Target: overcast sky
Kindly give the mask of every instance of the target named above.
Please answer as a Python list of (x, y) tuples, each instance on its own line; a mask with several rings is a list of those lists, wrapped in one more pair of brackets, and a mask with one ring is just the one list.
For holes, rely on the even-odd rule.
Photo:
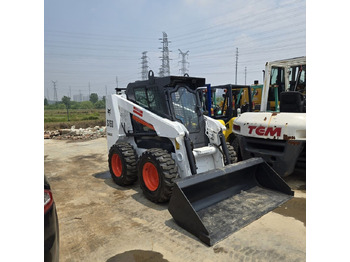
[(176, 1), (144, 0), (109, 0), (101, 1), (83, 0), (71, 1), (67, 0), (55, 1), (45, 0), (44, 21), (44, 37), (45, 79), (44, 86), (45, 98), (54, 99), (53, 81), (57, 81), (56, 85), (59, 99), (64, 95), (68, 96), (81, 93), (86, 95), (90, 92), (97, 92), (100, 96), (114, 92), (117, 76), (119, 87), (124, 87), (130, 82), (141, 79), (141, 57), (143, 51), (147, 51), (149, 69), (152, 69), (157, 77), (161, 63), (161, 43), (162, 31), (168, 34), (170, 56), (170, 75), (180, 75), (180, 58), (178, 49), (184, 52), (189, 51), (187, 68), (190, 76), (205, 77), (208, 83), (215, 84), (235, 83), (236, 48), (238, 48), (237, 84), (251, 84), (256, 80), (262, 83), (264, 62), (306, 55), (306, 11), (305, 0), (180, 0)]

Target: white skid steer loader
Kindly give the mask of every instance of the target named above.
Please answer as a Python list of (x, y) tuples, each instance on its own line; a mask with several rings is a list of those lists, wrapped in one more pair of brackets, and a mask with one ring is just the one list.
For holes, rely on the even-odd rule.
[(109, 153), (108, 161), (111, 175), (115, 183), (121, 186), (127, 186), (139, 179), (143, 194), (152, 202), (165, 202), (170, 200), (168, 210), (178, 224), (210, 246), (265, 214), (290, 199), (294, 193), (284, 181), (260, 157), (237, 163), (236, 154), (232, 146), (226, 143), (223, 133), (226, 127), (218, 121), (203, 115), (198, 95), (194, 90), (205, 85), (205, 79), (185, 76), (154, 77), (153, 71), (149, 71), (148, 80), (129, 83), (126, 89), (117, 89), (117, 93), (107, 97), (106, 112), (107, 137)]

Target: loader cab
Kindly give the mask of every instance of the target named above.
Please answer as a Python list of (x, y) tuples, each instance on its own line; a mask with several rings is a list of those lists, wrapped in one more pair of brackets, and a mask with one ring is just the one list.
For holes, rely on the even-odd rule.
[[(187, 129), (194, 148), (201, 147), (208, 144), (208, 139), (205, 133), (205, 126), (204, 117), (200, 107), (199, 97), (195, 91), (198, 86), (205, 86), (205, 78), (197, 78), (185, 76), (154, 77), (153, 71), (150, 71), (148, 80), (144, 81), (138, 81), (129, 84), (126, 90), (126, 94), (128, 99), (156, 114), (172, 121), (177, 121), (183, 124)], [(135, 138), (136, 143), (140, 142), (144, 143), (145, 140), (149, 140), (151, 144), (155, 140), (160, 140), (156, 136), (156, 132), (136, 116), (131, 114), (131, 120), (134, 132), (136, 133)], [(169, 142), (161, 140), (161, 144), (165, 144)], [(167, 151), (173, 151), (173, 149), (169, 150)]]

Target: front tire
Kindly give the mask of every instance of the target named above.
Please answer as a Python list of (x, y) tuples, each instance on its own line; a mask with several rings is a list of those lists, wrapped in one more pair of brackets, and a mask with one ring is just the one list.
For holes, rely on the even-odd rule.
[(113, 145), (110, 149), (108, 158), (109, 168), (113, 181), (117, 184), (121, 186), (125, 186), (133, 184), (137, 179), (137, 164), (136, 166), (137, 159), (137, 155), (133, 147), (129, 143), (125, 142), (118, 142)]
[(170, 199), (172, 192), (174, 184), (174, 180), (178, 174), (176, 165), (170, 154), (165, 150), (158, 148), (153, 148), (144, 152), (141, 156), (139, 160), (138, 167), (138, 177), (140, 181), (140, 186), (146, 198), (153, 202), (157, 203), (166, 202)]

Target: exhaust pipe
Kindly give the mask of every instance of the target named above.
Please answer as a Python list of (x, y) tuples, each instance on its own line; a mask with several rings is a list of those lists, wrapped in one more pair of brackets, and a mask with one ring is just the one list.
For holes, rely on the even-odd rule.
[(168, 210), (173, 217), (177, 224), (200, 239), (204, 243), (211, 246), (259, 218), (287, 201), (293, 197), (294, 193), (291, 189), (277, 173), (261, 158), (253, 158), (226, 166), (223, 168), (213, 170), (181, 179), (176, 181), (173, 190), (172, 196), (169, 203)]

